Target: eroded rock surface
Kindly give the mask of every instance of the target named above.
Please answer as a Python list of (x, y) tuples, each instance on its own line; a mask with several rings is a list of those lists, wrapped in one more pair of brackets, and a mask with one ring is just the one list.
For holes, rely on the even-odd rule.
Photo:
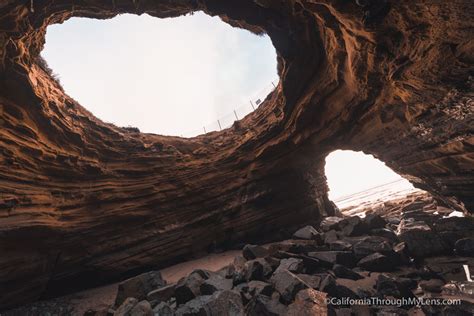
[[(474, 209), (473, 136), (472, 72), (473, 68), (473, 6), (470, 0), (450, 1), (250, 1), (185, 0), (181, 1), (68, 1), (64, 0), (22, 1), (0, 1), (0, 266), (0, 309), (121, 278), (190, 257), (212, 246), (227, 247), (243, 242), (270, 240), (338, 213), (327, 197), (327, 185), (323, 170), (325, 155), (336, 149), (362, 150), (374, 155), (417, 186), (432, 193), (448, 207), (467, 212)], [(228, 129), (189, 139), (146, 134), (102, 122), (67, 95), (38, 61), (47, 26), (75, 16), (104, 19), (123, 13), (148, 14), (161, 18), (181, 15), (197, 10), (220, 16), (226, 23), (270, 36), (278, 54), (280, 84), (258, 109)], [(281, 309), (273, 300), (257, 298), (254, 308)], [(365, 232), (348, 225), (345, 232), (354, 236)], [(338, 237), (334, 232), (330, 238), (334, 242)]]
[[(464, 255), (448, 253), (444, 257), (433, 254), (423, 258), (407, 253), (407, 260), (397, 260), (398, 252), (392, 254), (390, 269), (381, 269), (382, 263), (372, 266), (349, 267), (336, 263), (332, 264), (303, 260), (309, 256), (308, 251), (325, 253), (330, 245), (320, 240), (291, 239), (261, 246), (267, 250), (265, 257), (254, 259), (236, 258), (233, 263), (216, 271), (196, 269), (175, 284), (163, 285), (159, 271), (152, 271), (132, 278), (120, 283), (115, 302), (122, 301), (121, 305), (114, 303), (101, 309), (91, 309), (85, 315), (151, 315), (152, 311), (166, 315), (325, 315), (413, 315), (421, 313), (420, 307), (426, 315), (471, 315), (474, 311), (474, 302), (472, 298), (473, 283), (466, 280), (462, 265), (473, 266), (474, 258)], [(6, 316), (32, 313), (39, 310), (43, 313), (60, 314), (68, 311), (74, 315), (76, 311), (68, 306), (67, 302), (58, 299), (48, 302), (40, 302), (27, 307), (5, 313)], [(471, 236), (474, 230), (464, 230), (474, 220), (466, 218), (456, 218), (449, 227), (456, 228), (460, 236)], [(405, 299), (401, 306), (392, 306), (388, 304), (368, 303), (348, 304), (347, 299), (359, 300), (364, 299), (372, 300)], [(268, 273), (255, 275), (245, 271), (255, 269), (254, 262), (267, 263)], [(459, 299), (459, 304), (430, 304), (427, 299)], [(425, 221), (437, 218), (437, 214), (428, 211), (423, 214)], [(410, 218), (416, 215), (399, 209), (398, 217)], [(351, 236), (340, 236), (348, 243), (355, 242), (355, 238)], [(356, 239), (372, 239), (378, 236), (364, 235)], [(242, 274), (249, 276), (245, 281), (235, 277)], [(291, 271), (295, 266), (288, 263), (297, 263), (298, 273)], [(418, 306), (417, 300), (425, 300), (423, 307)], [(463, 237), (456, 242), (465, 242), (470, 237)], [(389, 223), (382, 228), (393, 231)], [(184, 292), (193, 294), (183, 299)], [(143, 297), (146, 291), (147, 300), (136, 299)], [(345, 232), (344, 226), (336, 231)], [(372, 254), (383, 256), (377, 251)], [(124, 284), (128, 285), (125, 293)], [(248, 251), (249, 245), (243, 248)], [(396, 215), (391, 211), (391, 217)]]

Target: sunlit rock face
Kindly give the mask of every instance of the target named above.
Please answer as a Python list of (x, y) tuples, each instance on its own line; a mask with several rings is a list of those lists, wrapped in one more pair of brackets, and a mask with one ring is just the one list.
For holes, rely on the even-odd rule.
[[(473, 79), (468, 76), (473, 70), (472, 1), (367, 1), (368, 5), (361, 6), (354, 1), (245, 1), (194, 0), (190, 1), (84, 1), (77, 3), (63, 0), (27, 1), (0, 1), (0, 251), (0, 308), (6, 307), (115, 279), (153, 267), (157, 267), (198, 254), (213, 247), (226, 247), (243, 241), (268, 240), (303, 223), (309, 223), (336, 212), (328, 199), (324, 168), (324, 156), (336, 149), (362, 150), (377, 157), (397, 172), (458, 210), (468, 212), (474, 209)], [(229, 129), (189, 139), (137, 133), (101, 122), (66, 94), (38, 64), (37, 57), (43, 46), (46, 27), (74, 16), (106, 19), (121, 13), (146, 13), (158, 17), (178, 16), (198, 10), (219, 16), (227, 23), (259, 33), (268, 32), (278, 53), (280, 84), (259, 108)]]

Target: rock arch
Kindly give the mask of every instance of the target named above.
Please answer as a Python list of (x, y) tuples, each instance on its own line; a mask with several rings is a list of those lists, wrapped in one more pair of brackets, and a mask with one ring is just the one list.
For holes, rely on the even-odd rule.
[[(93, 285), (97, 280), (106, 281), (150, 267), (163, 265), (192, 255), (215, 243), (231, 243), (260, 238), (270, 239), (279, 231), (304, 222), (314, 221), (336, 210), (328, 199), (323, 167), (324, 157), (334, 149), (352, 149), (372, 154), (419, 187), (431, 192), (452, 206), (467, 212), (474, 209), (472, 65), (473, 42), (471, 36), (473, 10), (470, 1), (430, 2), (369, 1), (363, 6), (347, 1), (186, 0), (180, 1), (44, 1), (4, 1), (0, 3), (0, 247), (0, 271), (1, 289), (0, 308), (55, 294), (60, 287), (64, 290)], [(181, 15), (197, 10), (219, 16), (227, 23), (259, 33), (268, 32), (278, 53), (280, 84), (259, 109), (227, 130), (188, 139), (136, 133), (112, 126), (98, 120), (67, 95), (34, 61), (43, 45), (46, 26), (76, 16), (106, 19), (121, 13), (146, 13), (160, 18)]]

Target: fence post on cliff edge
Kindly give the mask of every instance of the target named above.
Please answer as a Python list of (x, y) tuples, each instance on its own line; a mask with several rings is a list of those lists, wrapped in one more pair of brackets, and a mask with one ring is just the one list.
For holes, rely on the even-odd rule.
[(254, 111), (255, 111), (255, 108), (253, 103), (250, 99), (250, 103)]

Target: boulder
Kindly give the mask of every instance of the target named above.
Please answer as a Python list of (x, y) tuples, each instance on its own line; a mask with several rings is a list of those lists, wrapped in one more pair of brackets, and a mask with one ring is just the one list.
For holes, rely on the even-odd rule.
[(207, 278), (204, 278), (209, 275), (201, 273), (201, 270), (197, 271), (194, 271), (187, 276), (180, 279), (176, 285), (175, 290), (175, 295), (178, 305), (183, 304), (197, 297), (201, 294), (200, 289), (201, 286)]
[(336, 231), (335, 230), (331, 230), (323, 234), (323, 239), (325, 244), (329, 244), (333, 242), (338, 240), (339, 238)]
[(126, 280), (118, 284), (118, 290), (115, 302), (115, 306), (120, 306), (124, 302), (127, 297), (133, 297), (140, 301), (147, 298), (147, 294), (152, 291), (167, 284), (163, 279), (161, 273), (158, 271), (151, 271)]
[(175, 313), (176, 316), (180, 316), (203, 315), (210, 315), (207, 305), (211, 299), (211, 295), (202, 295), (204, 296), (199, 296), (192, 299), (188, 301), (177, 309)]
[(252, 281), (248, 282), (248, 291), (252, 296), (261, 295), (269, 296), (270, 298), (273, 292), (273, 288), (272, 284), (266, 282), (260, 281)]
[(393, 271), (397, 265), (397, 262), (391, 258), (387, 256), (383, 255), (379, 253), (374, 253), (363, 258), (359, 261), (357, 265), (361, 268), (368, 271), (384, 272), (389, 271)]
[(387, 221), (380, 216), (381, 215), (373, 214), (368, 214), (364, 217), (363, 222), (367, 229), (371, 230), (375, 229), (379, 229), (383, 228), (387, 225)]
[(207, 306), (210, 312), (209, 315), (235, 316), (244, 316), (245, 311), (240, 294), (238, 292), (229, 290), (220, 291), (213, 294)]
[(393, 252), (392, 246), (390, 242), (386, 239), (382, 237), (376, 236), (369, 236), (357, 242), (353, 246), (353, 251), (355, 255), (358, 259), (365, 257), (376, 252), (384, 254), (388, 254)]
[(373, 307), (372, 309), (372, 313), (373, 315), (382, 316), (408, 316), (409, 314), (405, 309), (397, 307), (389, 306), (384, 306), (382, 307)]
[(329, 243), (329, 249), (332, 251), (350, 251), (352, 248), (352, 244), (343, 240), (337, 240)]
[(153, 312), (155, 316), (173, 316), (175, 315), (174, 311), (171, 307), (171, 306), (164, 302), (161, 302), (153, 308)]
[(288, 271), (282, 271), (274, 273), (270, 280), (275, 289), (281, 296), (281, 298), (284, 302), (289, 303), (293, 300), (296, 294), (301, 290), (307, 288), (311, 287), (301, 279), (294, 274)]
[(287, 316), (308, 316), (323, 315), (327, 315), (327, 308), (325, 300), (326, 300), (326, 294), (312, 289), (303, 289), (297, 293), (296, 297), (294, 302), (288, 306)]
[(125, 299), (124, 299), (122, 303), (116, 310), (113, 315), (116, 316), (128, 316), (130, 315), (130, 311), (132, 310), (134, 306), (138, 304), (138, 300), (136, 298), (129, 297)]
[(356, 216), (352, 216), (344, 219), (338, 223), (339, 228), (344, 235), (347, 236), (359, 236), (367, 233), (367, 227), (360, 217)]
[(243, 248), (242, 252), (243, 256), (246, 260), (250, 260), (258, 258), (262, 258), (268, 256), (269, 254), (268, 250), (261, 246), (248, 244)]
[(341, 264), (345, 265), (349, 267), (353, 267), (356, 261), (353, 253), (349, 251), (322, 251), (318, 252), (312, 252), (308, 253), (308, 256), (318, 259), (322, 264), (329, 268), (331, 268), (335, 264)]
[(296, 239), (312, 240), (316, 240), (320, 238), (320, 233), (312, 226), (308, 225), (300, 229), (293, 234), (293, 237)]
[(265, 259), (262, 258), (251, 260), (245, 263), (245, 279), (246, 281), (255, 280), (263, 280), (267, 278), (271, 275), (273, 271), (270, 265)]
[(341, 220), (342, 222), (343, 218), (341, 217), (336, 217), (332, 216), (330, 217), (325, 217), (321, 222), (319, 226), (322, 231), (327, 232), (334, 229), (338, 229), (339, 227), (338, 225)]
[(197, 297), (189, 301), (185, 304), (179, 307), (176, 311), (176, 316), (189, 316), (193, 315), (212, 316), (216, 315), (229, 316), (244, 316), (244, 307), (239, 293), (235, 291), (220, 291), (215, 293), (212, 295), (205, 295)]
[(396, 244), (393, 248), (393, 250), (398, 259), (401, 264), (408, 264), (411, 262), (408, 249), (405, 243), (403, 242)]
[(314, 289), (318, 289), (320, 286), (322, 279), (323, 278), (319, 275), (300, 274), (297, 274), (298, 277), (310, 287)]
[(172, 297), (174, 296), (176, 284), (171, 284), (159, 288), (148, 293), (147, 296), (147, 300), (151, 302), (154, 301), (158, 303), (167, 301)]
[(385, 238), (391, 242), (392, 243), (398, 243), (399, 241), (399, 239), (397, 235), (392, 229), (384, 228), (379, 228), (375, 229), (372, 229), (369, 234), (373, 236), (379, 236)]
[(398, 231), (399, 239), (405, 243), (411, 256), (419, 259), (431, 256), (434, 256), (449, 253), (451, 250), (447, 243), (424, 222), (417, 222), (402, 220), (400, 223)]
[(435, 293), (440, 293), (442, 290), (442, 288), (445, 284), (446, 283), (439, 279), (432, 279), (428, 280), (420, 281), (419, 286), (424, 292)]
[(210, 295), (218, 291), (231, 290), (233, 286), (233, 280), (224, 278), (217, 274), (213, 274), (206, 280), (200, 285), (200, 291), (202, 295)]
[(151, 306), (149, 302), (145, 300), (143, 300), (136, 304), (130, 311), (129, 316), (154, 316), (154, 314)]
[(263, 295), (256, 295), (247, 305), (245, 311), (245, 315), (252, 316), (278, 316), (287, 314), (287, 307), (279, 301), (278, 297), (273, 297), (271, 298), (267, 296)]
[(474, 257), (474, 238), (464, 238), (457, 240), (454, 246), (455, 253), (460, 256), (473, 257)]
[(283, 259), (280, 261), (280, 265), (278, 267), (275, 272), (279, 272), (283, 270), (287, 270), (293, 273), (300, 273), (303, 271), (304, 267), (303, 260), (301, 259), (293, 258), (289, 258), (287, 259)]
[(355, 280), (363, 279), (364, 277), (357, 273), (349, 269), (342, 265), (336, 264), (333, 267), (333, 271), (336, 276), (340, 278)]
[(378, 276), (375, 287), (377, 292), (377, 296), (382, 298), (386, 297), (405, 298), (413, 298), (415, 297), (411, 290), (407, 286), (400, 282), (395, 279), (383, 274)]
[(355, 299), (359, 298), (357, 294), (353, 291), (347, 287), (341, 284), (339, 284), (337, 280), (331, 275), (327, 275), (323, 281), (322, 281), (320, 286), (320, 290), (328, 294), (329, 296), (339, 298), (351, 298)]

